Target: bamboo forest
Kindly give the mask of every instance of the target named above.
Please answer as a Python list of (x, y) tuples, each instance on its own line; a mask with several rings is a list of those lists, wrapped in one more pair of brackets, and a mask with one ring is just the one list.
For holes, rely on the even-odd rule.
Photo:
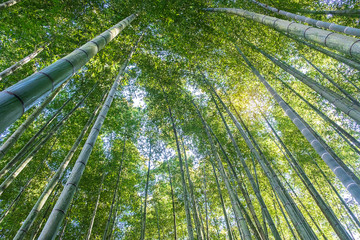
[(38, 239), (43, 240), (112, 239), (247, 240), (314, 240), (353, 240), (360, 239), (360, 0), (77, 0), (0, 0), (0, 239)]

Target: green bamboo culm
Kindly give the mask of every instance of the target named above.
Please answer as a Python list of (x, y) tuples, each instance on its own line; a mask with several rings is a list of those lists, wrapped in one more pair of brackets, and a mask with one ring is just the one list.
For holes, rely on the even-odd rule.
[(250, 19), (275, 29), (281, 32), (288, 33), (295, 36), (317, 43), (346, 54), (358, 59), (360, 59), (360, 40), (356, 38), (343, 35), (329, 31), (307, 26), (302, 24), (296, 23), (265, 15), (259, 14), (241, 9), (229, 8), (207, 8), (203, 10), (214, 12), (222, 12), (234, 14)]
[(328, 151), (324, 145), (317, 139), (312, 130), (302, 118), (285, 102), (267, 82), (265, 79), (252, 64), (243, 53), (237, 45), (236, 48), (240, 54), (249, 66), (253, 72), (264, 85), (270, 93), (275, 99), (292, 121), (297, 127), (319, 155), (334, 173), (344, 186), (350, 193), (354, 197), (358, 204), (360, 204), (360, 187), (354, 180), (334, 158)]
[(338, 32), (360, 37), (360, 29), (346, 26), (340, 25), (333, 23), (332, 23), (321, 21), (307, 17), (300, 15), (294, 14), (290, 12), (284, 11), (283, 10), (272, 7), (266, 4), (261, 3), (255, 0), (252, 0), (252, 2), (263, 8), (271, 11), (278, 14), (300, 21), (300, 22), (304, 22), (314, 26), (331, 30)]
[(51, 213), (38, 239), (43, 240), (55, 239), (60, 227), (62, 222), (71, 203), (80, 181), (86, 165), (96, 141), (107, 114), (110, 108), (112, 102), (115, 96), (118, 86), (119, 86), (126, 68), (144, 34), (143, 33), (132, 49), (129, 55), (121, 67), (117, 76), (112, 86), (101, 110), (94, 124), (78, 158), (67, 181), (64, 188)]
[(1, 92), (0, 93), (0, 132), (2, 132), (9, 126), (24, 114), (27, 109), (31, 107), (34, 102), (47, 93), (54, 90), (66, 80), (72, 76), (90, 60), (94, 56), (102, 49), (136, 18), (138, 14), (132, 14), (115, 25), (88, 42), (68, 55), (36, 73), (35, 73)]

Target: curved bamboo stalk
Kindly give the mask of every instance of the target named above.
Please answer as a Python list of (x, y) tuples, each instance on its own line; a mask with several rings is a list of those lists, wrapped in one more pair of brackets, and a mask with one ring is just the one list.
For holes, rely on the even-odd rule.
[(297, 10), (297, 12), (313, 14), (327, 14), (336, 15), (352, 17), (359, 17), (360, 13), (360, 9), (347, 9), (343, 10)]
[(247, 58), (237, 46), (238, 51), (247, 63), (253, 72), (264, 85), (270, 93), (297, 127), (304, 136), (309, 142), (324, 161), (334, 173), (359, 204), (360, 204), (360, 187), (353, 179), (338, 163), (322, 144), (319, 141), (313, 133), (305, 123), (305, 121), (284, 101), (267, 82), (263, 76), (254, 67)]
[[(32, 114), (19, 126), (16, 130), (3, 144), (0, 148), (0, 159), (2, 159), (5, 155), (16, 142), (25, 131), (30, 125), (40, 114), (45, 108), (58, 94), (64, 87), (68, 82), (70, 80), (67, 80), (56, 90), (49, 95), (41, 104), (38, 108), (36, 108)], [(37, 134), (40, 134), (45, 127), (49, 125), (65, 106), (65, 105), (71, 101), (72, 97), (71, 96), (57, 111), (47, 122), (41, 129)], [(33, 138), (31, 142), (34, 140)]]
[(359, 63), (345, 57), (341, 55), (325, 49), (323, 48), (308, 42), (304, 41), (303, 40), (293, 36), (279, 32), (280, 33), (294, 40), (307, 46), (332, 58), (349, 66), (354, 69), (356, 69), (360, 71), (360, 65)]
[(49, 91), (54, 91), (59, 85), (72, 76), (103, 48), (137, 17), (137, 14), (133, 14), (109, 29), (66, 56), (38, 72), (33, 74), (1, 92), (0, 93), (0, 115), (2, 116), (0, 119), (0, 132), (17, 120), (34, 102)]
[[(339, 220), (329, 205), (327, 205), (310, 180), (301, 166), (292, 154), (275, 130), (266, 117), (262, 114), (267, 124), (275, 136), (278, 141), (284, 149), (287, 155), (288, 156), (284, 155), (289, 163), (294, 169), (309, 192), (333, 228), (338, 235), (340, 239), (351, 239)], [(322, 234), (324, 236), (321, 230), (314, 221), (316, 226)], [(280, 172), (280, 176), (285, 180), (285, 179)], [(276, 142), (275, 142), (278, 147), (282, 151)], [(278, 170), (274, 164), (274, 168)], [(305, 211), (308, 210), (304, 207)], [(295, 195), (297, 194), (293, 191)], [(312, 218), (311, 215), (308, 216)], [(302, 202), (299, 203), (302, 204)]]
[(261, 49), (257, 47), (250, 43), (248, 43), (252, 46), (267, 58), (273, 62), (273, 63), (281, 68), (305, 84), (326, 99), (332, 104), (360, 124), (360, 107), (353, 103), (352, 103), (347, 99), (334, 92), (328, 88), (319, 84), (311, 78), (301, 72), (288, 64), (272, 56)]
[(332, 23), (321, 21), (303, 16), (295, 14), (275, 8), (270, 6), (266, 4), (261, 3), (255, 0), (250, 0), (254, 3), (263, 8), (279, 14), (302, 22), (307, 23), (314, 26), (331, 30), (338, 32), (360, 37), (360, 29), (346, 26), (340, 25), (333, 23)]
[(25, 220), (13, 240), (19, 240), (24, 238), (28, 232), (41, 210), (45, 204), (51, 193), (60, 180), (67, 167), (76, 151), (82, 140), (89, 128), (101, 106), (101, 103), (92, 114), (85, 125), (80, 134), (67, 154), (54, 175), (46, 186), (41, 195), (35, 204)]
[(331, 125), (335, 130), (336, 131), (340, 132), (342, 134), (340, 135), (346, 142), (348, 138), (351, 142), (349, 145), (351, 147), (359, 154), (360, 154), (359, 150), (355, 147), (352, 144), (356, 145), (359, 149), (360, 147), (360, 142), (352, 136), (334, 121), (327, 116), (323, 113), (316, 107), (308, 101), (303, 97), (284, 81), (277, 77), (276, 77), (280, 82), (297, 96), (303, 101), (317, 113), (320, 117)]
[(117, 89), (119, 85), (123, 75), (126, 67), (132, 56), (136, 48), (143, 37), (142, 34), (131, 51), (128, 57), (124, 63), (121, 67), (119, 73), (116, 78), (111, 88), (103, 106), (93, 126), (85, 144), (73, 168), (70, 176), (55, 206), (50, 215), (48, 220), (43, 229), (39, 237), (39, 240), (47, 240), (55, 238), (61, 224), (71, 203), (84, 170), (102, 126), (110, 107)]
[[(25, 160), (29, 160), (30, 161), (32, 157), (39, 149), (54, 133), (58, 129), (59, 129), (66, 120), (75, 112), (86, 99), (94, 90), (97, 85), (96, 83), (91, 90), (87, 93), (73, 109), (69, 112), (53, 127), (52, 127), (48, 133), (40, 143), (39, 145), (32, 149), (28, 155)], [(32, 146), (32, 141), (38, 136), (39, 132), (43, 131), (44, 127), (43, 125), (43, 128), (28, 141), (28, 144), (25, 145), (16, 156), (9, 161), (6, 165), (6, 166), (1, 169), (0, 174), (0, 178), (2, 178), (25, 154), (28, 149)], [(47, 124), (44, 125), (46, 126)]]
[(227, 8), (207, 8), (206, 11), (221, 12), (235, 14), (260, 23), (285, 33), (288, 33), (300, 37), (336, 50), (349, 55), (356, 58), (360, 59), (360, 40), (356, 38), (351, 37), (320, 29), (276, 18), (265, 15), (255, 13), (241, 9)]
[[(44, 47), (41, 47), (37, 49), (32, 53), (27, 56), (1, 72), (0, 73), (0, 81), (5, 77), (11, 74), (19, 68), (21, 67), (33, 59), (40, 53), (44, 50)], [(1, 4), (0, 7), (1, 9)]]

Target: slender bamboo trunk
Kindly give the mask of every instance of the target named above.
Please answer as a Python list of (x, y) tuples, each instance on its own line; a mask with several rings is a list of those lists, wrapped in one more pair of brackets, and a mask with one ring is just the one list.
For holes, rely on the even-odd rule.
[[(40, 143), (30, 151), (23, 161), (19, 164), (13, 172), (8, 175), (8, 176), (0, 186), (0, 196), (3, 192), (21, 172), (33, 158), (37, 152), (41, 149), (41, 147), (45, 145), (50, 138), (62, 127), (64, 123), (78, 108), (92, 92), (95, 88), (95, 85), (82, 100), (65, 116), (63, 117), (57, 125), (53, 127)], [(12, 159), (0, 172), (0, 173), (4, 174), (8, 172), (10, 169), (20, 158), (17, 157), (18, 155)]]
[(290, 38), (311, 48), (328, 56), (351, 67), (351, 68), (356, 69), (360, 71), (360, 65), (359, 63), (352, 60), (341, 55), (325, 49), (323, 48), (308, 42), (302, 40), (296, 37), (280, 32), (282, 34)]
[(106, 226), (104, 232), (103, 236), (103, 240), (109, 239), (109, 235), (111, 234), (111, 231), (109, 231), (110, 227), (111, 220), (113, 216), (113, 210), (116, 203), (116, 199), (118, 191), (122, 169), (123, 162), (126, 148), (126, 139), (124, 139), (123, 142), (123, 146), (120, 163), (118, 172), (117, 177), (116, 184), (114, 190), (111, 206), (110, 208)]
[(88, 42), (68, 55), (36, 73), (35, 73), (10, 87), (0, 93), (0, 115), (2, 116), (0, 119), (0, 132), (17, 120), (34, 102), (49, 91), (53, 91), (62, 83), (72, 76), (103, 48), (137, 17), (137, 14), (133, 14)]
[(235, 219), (240, 234), (242, 234), (244, 239), (251, 239), (251, 235), (248, 228), (246, 221), (243, 216), (241, 212), (240, 206), (237, 203), (233, 188), (232, 187), (226, 174), (222, 163), (218, 154), (215, 149), (215, 146), (211, 135), (209, 129), (209, 127), (203, 118), (199, 110), (193, 101), (191, 102), (194, 106), (198, 115), (201, 120), (204, 129), (209, 141), (212, 153), (212, 154), (215, 159), (219, 169), (218, 169), (228, 191), (231, 202), (235, 217)]
[(58, 168), (56, 172), (47, 185), (40, 196), (30, 212), (19, 230), (13, 240), (23, 239), (36, 219), (36, 218), (46, 202), (51, 193), (60, 180), (67, 167), (76, 151), (82, 140), (89, 128), (91, 124), (94, 120), (102, 104), (99, 105), (94, 111), (90, 117), (76, 140), (70, 150), (65, 157), (63, 161)]
[(360, 227), (360, 222), (358, 219), (349, 207), (348, 205), (338, 192), (327, 176), (320, 167), (315, 160), (311, 158), (311, 161), (315, 164), (317, 168), (320, 172), (323, 177), (324, 177), (326, 181), (344, 206), (351, 217), (355, 222), (359, 229)]
[(277, 195), (274, 190), (272, 190), (274, 193), (275, 198), (281, 212), (285, 220), (288, 227), (289, 228), (294, 239), (296, 240), (298, 239), (286, 215), (281, 204)]
[[(21, 67), (33, 59), (40, 53), (44, 50), (44, 47), (41, 47), (35, 50), (35, 51), (19, 61), (14, 64), (8, 68), (1, 72), (0, 73), (0, 81), (5, 77), (11, 74), (19, 68)], [(1, 8), (1, 3), (0, 5), (0, 10)]]
[[(323, 113), (316, 107), (308, 101), (297, 92), (285, 82), (279, 78), (277, 78), (281, 83), (291, 91), (303, 101), (317, 113), (320, 117), (331, 125), (335, 130), (339, 131), (342, 135), (339, 136), (343, 136), (347, 138), (355, 145), (359, 148), (360, 148), (360, 142), (352, 136), (336, 123)], [(356, 149), (354, 149), (357, 153), (359, 150), (355, 148)], [(348, 144), (351, 146), (353, 145)]]
[(316, 66), (309, 60), (302, 55), (301, 56), (302, 58), (315, 69), (326, 79), (332, 84), (341, 92), (350, 100), (355, 104), (358, 106), (360, 106), (360, 103), (349, 93), (338, 84), (336, 83), (334, 79), (320, 69)]
[(265, 86), (278, 103), (304, 136), (307, 139), (324, 161), (335, 174), (339, 179), (345, 187), (357, 201), (360, 205), (360, 186), (354, 181), (353, 177), (349, 175), (347, 171), (344, 170), (328, 151), (324, 145), (320, 143), (318, 138), (316, 138), (314, 134), (308, 125), (305, 125), (305, 121), (284, 101), (266, 81), (263, 76), (259, 73), (249, 61), (238, 47), (239, 52), (243, 57), (253, 72)]
[[(40, 114), (45, 108), (57, 95), (64, 87), (69, 81), (70, 80), (66, 80), (60, 87), (50, 94), (38, 108), (34, 110), (34, 112), (27, 118), (3, 144), (0, 148), (0, 159), (2, 159), (9, 150), (17, 141), (20, 137), (30, 125)], [(48, 126), (61, 111), (71, 100), (73, 98), (71, 98), (66, 101), (65, 102), (58, 110), (45, 124), (38, 132), (35, 136), (37, 136), (43, 131), (46, 126)], [(31, 141), (34, 141), (33, 137)]]
[(100, 186), (98, 191), (96, 203), (94, 208), (92, 216), (90, 222), (89, 228), (85, 239), (88, 240), (90, 240), (91, 235), (93, 226), (95, 219), (96, 214), (100, 201), (101, 192), (103, 191), (103, 184), (105, 177), (105, 171), (104, 169), (102, 176)]
[[(282, 140), (277, 133), (273, 127), (264, 115), (262, 115), (278, 141), (284, 149), (287, 155), (288, 156), (284, 155), (291, 166), (292, 166), (311, 195), (324, 215), (327, 219), (332, 227), (335, 231), (340, 239), (349, 239), (349, 236), (347, 232), (343, 227), (341, 223), (333, 211), (330, 206), (327, 205), (321, 196), (313, 185), (303, 169)], [(287, 185), (288, 183), (280, 172), (280, 175), (285, 181)], [(324, 236), (322, 232), (315, 222), (314, 222), (316, 226), (322, 234)], [(304, 207), (305, 211), (308, 210)], [(277, 167), (274, 165), (275, 169)], [(292, 189), (290, 185), (288, 186)], [(312, 218), (312, 216), (309, 217)], [(281, 151), (280, 147), (279, 148)]]
[[(253, 45), (261, 54), (262, 54), (270, 60), (275, 64), (305, 84), (326, 99), (332, 104), (353, 119), (358, 123), (360, 123), (360, 107), (355, 104), (326, 87), (321, 85), (313, 80), (313, 79), (304, 74), (286, 63), (277, 59), (259, 48)], [(241, 51), (236, 45), (237, 49)]]
[(20, 198), (30, 184), (37, 175), (38, 172), (42, 169), (44, 161), (48, 158), (49, 154), (51, 154), (51, 151), (48, 151), (43, 161), (39, 163), (37, 168), (35, 170), (32, 177), (28, 179), (26, 183), (22, 186), (19, 192), (15, 198), (3, 212), (0, 218), (0, 225), (3, 220), (8, 214), (12, 208), (20, 199)]
[(360, 9), (354, 9), (336, 10), (303, 10), (299, 9), (301, 10), (297, 10), (297, 12), (313, 14), (318, 14), (327, 15), (327, 14), (344, 16), (351, 17), (359, 17), (360, 11)]
[(85, 167), (102, 126), (112, 102), (117, 89), (119, 85), (126, 67), (132, 56), (135, 51), (136, 47), (143, 37), (143, 34), (141, 36), (134, 46), (130, 53), (128, 57), (120, 69), (119, 73), (115, 80), (113, 85), (97, 118), (93, 126), (86, 142), (73, 168), (70, 176), (54, 208), (51, 213), (47, 222), (39, 237), (39, 240), (45, 240), (54, 239), (70, 205), (82, 175), (85, 169)]
[(172, 178), (170, 168), (168, 160), (167, 163), (169, 175), (169, 179), (171, 191), (172, 205), (173, 216), (174, 230), (174, 239), (176, 240), (177, 238), (176, 222), (176, 218), (175, 205), (174, 194), (172, 182)]
[(180, 140), (181, 142), (184, 155), (185, 168), (186, 172), (186, 176), (189, 184), (190, 194), (191, 204), (193, 212), (193, 216), (195, 224), (195, 227), (197, 235), (197, 239), (202, 240), (203, 238), (201, 231), (200, 223), (197, 206), (194, 194), (194, 188), (193, 183), (190, 176), (188, 164), (184, 142), (182, 137), (180, 137)]
[[(52, 151), (53, 146), (54, 146), (58, 139), (58, 135), (59, 135), (60, 130), (59, 128), (55, 130), (51, 132), (52, 133), (48, 135), (48, 137), (43, 140), (40, 144), (36, 146), (36, 148), (32, 150), (26, 158), (18, 165), (14, 171), (10, 173), (6, 179), (1, 183), (0, 188), (0, 195), (2, 195), (2, 194), (7, 188), (16, 178), (22, 171), (33, 158), (35, 154), (39, 151), (41, 147), (45, 145), (49, 139), (53, 136), (53, 134), (57, 133), (57, 135), (53, 143), (50, 148)], [(43, 162), (42, 160), (41, 164)]]
[(148, 190), (149, 186), (150, 172), (151, 152), (151, 139), (150, 141), (150, 148), (148, 164), (147, 178), (146, 182), (145, 191), (144, 208), (142, 219), (141, 228), (141, 234), (140, 239), (143, 240), (145, 239), (146, 221), (147, 202)]
[(351, 35), (359, 37), (360, 35), (360, 29), (355, 28), (346, 26), (338, 25), (338, 24), (321, 21), (303, 16), (295, 14), (275, 8), (265, 4), (259, 2), (255, 0), (252, 0), (252, 2), (266, 9), (278, 14), (303, 22), (316, 27), (328, 29), (334, 31)]
[[(54, 127), (52, 127), (44, 138), (39, 144), (38, 146), (31, 150), (28, 156), (36, 153), (36, 152), (41, 146), (43, 144), (55, 133), (71, 115), (80, 107), (87, 98), (94, 90), (97, 85), (96, 83), (91, 90), (81, 99), (79, 103), (75, 105), (75, 107), (70, 110)], [(33, 146), (32, 141), (34, 141), (44, 129), (44, 127), (48, 125), (49, 124), (45, 124), (42, 129), (33, 136), (28, 142), (17, 154), (17, 155), (8, 162), (5, 167), (2, 168), (0, 172), (0, 178), (4, 177), (7, 172), (23, 157), (28, 149)], [(29, 156), (25, 158), (29, 159)], [(66, 105), (65, 103), (63, 106)]]
[[(308, 207), (305, 207), (303, 203), (293, 188), (286, 179), (276, 166), (276, 164), (272, 163), (273, 167), (276, 169), (278, 173), (285, 183), (290, 190), (294, 195), (295, 197), (298, 201), (302, 207), (314, 224), (315, 226), (323, 237), (324, 239), (328, 239), (327, 238), (319, 226), (316, 222), (307, 208)], [(336, 218), (339, 224), (341, 225), (341, 222), (339, 221), (334, 213), (331, 208), (329, 210)], [(325, 203), (328, 207), (328, 202), (327, 204), (324, 200), (324, 205)]]
[(158, 240), (162, 240), (161, 239), (160, 223), (158, 209), (157, 204), (159, 204), (155, 201), (154, 205), (155, 211), (157, 222), (158, 238)]
[(192, 226), (189, 202), (189, 198), (186, 184), (183, 163), (180, 148), (178, 137), (176, 128), (171, 109), (169, 102), (163, 88), (163, 91), (167, 105), (171, 123), (174, 136), (176, 142), (177, 150), (179, 161), (181, 176), (182, 185), (184, 194), (184, 199), (186, 218), (187, 224), (188, 236), (190, 240), (194, 240), (193, 228)]
[(353, 87), (357, 89), (358, 92), (360, 92), (360, 88), (352, 81), (341, 71), (338, 69), (338, 71), (346, 81), (350, 83)]
[[(269, 212), (262, 197), (251, 173), (246, 163), (234, 138), (226, 122), (223, 121), (224, 125), (231, 140), (236, 151), (238, 157), (245, 171), (254, 191), (257, 198), (263, 211), (265, 212), (266, 218), (268, 222), (272, 232), (274, 236), (277, 240), (281, 239)], [(199, 111), (197, 107), (193, 101), (192, 103), (197, 111), (199, 116), (201, 116)]]
[(276, 175), (267, 161), (263, 153), (255, 140), (247, 129), (245, 125), (246, 134), (243, 128), (238, 121), (230, 111), (216, 92), (214, 88), (208, 83), (214, 93), (228, 114), (231, 118), (237, 128), (248, 146), (254, 154), (263, 169), (265, 174), (269, 180), (273, 187), (277, 192), (287, 211), (294, 225), (300, 236), (304, 237), (306, 239), (317, 239), (315, 234), (304, 218), (302, 214)]
[(225, 218), (225, 222), (228, 233), (229, 240), (232, 240), (231, 227), (228, 218), (224, 202), (223, 197), (221, 192), (221, 188), (219, 182), (214, 165), (211, 160), (212, 167), (215, 178), (219, 195), (222, 208), (224, 217)]
[(206, 166), (204, 161), (203, 170), (203, 181), (204, 189), (203, 187), (204, 195), (203, 193), (204, 198), (205, 214), (206, 230), (206, 240), (209, 240), (209, 223), (208, 210), (207, 192), (207, 188), (206, 173), (205, 168)]
[(21, 1), (22, 0), (11, 0), (7, 1), (3, 3), (0, 4), (0, 10), (1, 10), (8, 7), (12, 6)]
[(303, 38), (310, 41), (324, 45), (330, 48), (349, 55), (356, 58), (360, 58), (360, 43), (357, 38), (346, 36), (329, 31), (316, 28), (272, 17), (265, 15), (255, 13), (241, 9), (227, 8), (208, 8), (204, 10), (215, 12), (222, 12), (234, 14), (238, 15), (262, 24), (270, 27), (282, 32), (288, 33), (295, 36)]
[[(230, 171), (234, 177), (240, 190), (246, 201), (248, 208), (249, 208), (256, 225), (258, 233), (260, 234), (261, 238), (265, 240), (266, 238), (265, 234), (259, 221), (254, 208), (252, 204), (249, 196), (243, 187), (234, 168), (231, 163), (222, 145), (210, 127), (209, 128), (209, 129), (213, 135), (219, 146), (224, 155), (225, 159), (229, 166), (231, 171)], [(232, 135), (229, 128), (228, 127), (226, 121), (217, 103), (214, 98), (212, 93), (210, 92), (212, 100), (215, 104), (217, 110), (224, 124), (225, 126), (226, 124), (226, 129), (229, 133), (229, 135)], [(242, 157), (239, 153), (239, 157), (243, 158)]]
[(41, 229), (42, 226), (45, 221), (49, 211), (54, 203), (54, 201), (56, 198), (59, 192), (60, 186), (61, 188), (61, 183), (58, 183), (56, 187), (56, 189), (53, 194), (52, 192), (52, 197), (49, 202), (49, 204), (45, 210), (41, 220), (40, 221), (36, 226), (36, 227), (32, 232), (32, 234), (30, 238), (32, 240), (34, 240)]

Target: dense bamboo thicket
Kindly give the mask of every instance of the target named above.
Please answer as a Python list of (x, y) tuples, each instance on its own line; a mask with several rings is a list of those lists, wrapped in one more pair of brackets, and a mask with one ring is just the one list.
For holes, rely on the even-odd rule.
[(309, 239), (360, 239), (360, 102), (360, 3), (354, 0), (284, 1), (256, 0), (238, 1), (183, 0), (169, 1), (118, 0), (56, 1), (13, 0), (0, 3), (0, 239), (142, 239), (228, 239), (232, 240)]

